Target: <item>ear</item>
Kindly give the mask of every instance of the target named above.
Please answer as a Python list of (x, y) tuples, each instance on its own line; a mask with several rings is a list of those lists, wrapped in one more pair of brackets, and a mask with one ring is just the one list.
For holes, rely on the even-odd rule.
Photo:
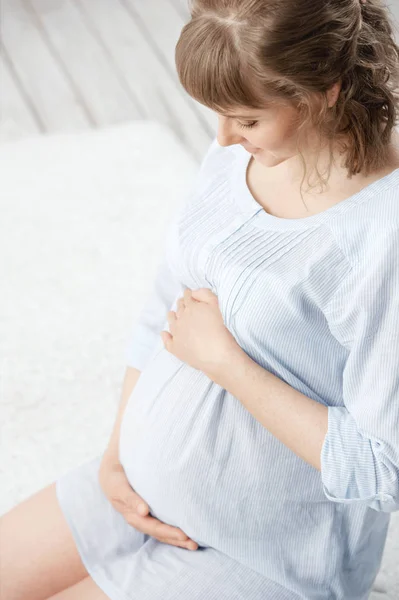
[(342, 80), (340, 80), (334, 84), (327, 92), (328, 106), (331, 108), (335, 105), (338, 99), (341, 90), (342, 84)]

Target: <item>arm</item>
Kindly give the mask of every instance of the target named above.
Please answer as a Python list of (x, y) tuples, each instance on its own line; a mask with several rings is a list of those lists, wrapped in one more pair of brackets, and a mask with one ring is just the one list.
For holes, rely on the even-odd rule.
[[(129, 342), (126, 351), (126, 359), (127, 365), (122, 388), (120, 404), (115, 424), (104, 457), (112, 462), (119, 462), (119, 438), (122, 419), (129, 398), (154, 349), (159, 342), (161, 330), (164, 324), (167, 312), (181, 288), (180, 284), (175, 278), (169, 268), (166, 258), (163, 256), (160, 260), (151, 292), (147, 296), (129, 338)], [(170, 227), (169, 234), (173, 231)]]
[(337, 339), (349, 352), (342, 376), (342, 383), (344, 406), (333, 406), (328, 408), (328, 431), (321, 453), (322, 481), (325, 494), (332, 502), (361, 503), (378, 511), (391, 512), (399, 510), (399, 385), (398, 370), (399, 348), (399, 231), (394, 220), (392, 228), (388, 227), (369, 244), (369, 252), (355, 267), (331, 305), (327, 316), (331, 330)]
[(107, 447), (104, 456), (112, 462), (119, 462), (119, 452), (118, 452), (120, 428), (124, 412), (129, 398), (141, 374), (141, 371), (135, 368), (128, 366), (126, 369), (122, 388), (121, 399), (114, 427)]
[[(167, 323), (167, 312), (182, 292), (184, 288), (171, 271), (167, 258), (167, 251), (170, 244), (178, 243), (178, 223), (180, 212), (184, 206), (183, 201), (167, 226), (165, 233), (163, 252), (161, 254), (152, 288), (146, 298), (132, 330), (126, 350), (126, 358), (127, 366), (123, 383), (120, 405), (112, 434), (105, 454), (113, 461), (119, 461), (118, 451), (120, 428), (125, 408), (132, 392), (156, 345), (161, 343), (160, 333)], [(199, 181), (207, 159), (213, 150), (218, 147), (218, 140), (214, 137), (203, 159), (197, 176), (194, 180), (193, 187)]]
[(328, 407), (313, 399), (308, 397), (265, 369), (249, 357), (239, 346), (236, 352), (231, 355), (229, 362), (221, 369), (216, 377), (212, 377), (222, 387), (231, 393), (255, 418), (262, 425), (293, 452), (310, 465), (321, 472), (320, 459), (322, 446), (327, 433)]
[(170, 269), (166, 255), (167, 246), (175, 240), (178, 212), (167, 228), (164, 244), (164, 250), (159, 261), (152, 288), (146, 297), (129, 337), (129, 341), (126, 350), (126, 361), (127, 365), (124, 378), (119, 409), (112, 434), (103, 457), (115, 463), (119, 463), (119, 443), (120, 429), (125, 409), (129, 398), (154, 349), (160, 342), (160, 333), (165, 324), (167, 313), (173, 303), (181, 291), (182, 286)]
[[(180, 253), (179, 242), (179, 224), (181, 213), (185, 210), (186, 202), (182, 202), (176, 211), (175, 216), (170, 220), (166, 229), (163, 246), (156, 272), (153, 285), (145, 300), (141, 311), (136, 320), (129, 339), (129, 343), (126, 350), (126, 364), (142, 371), (145, 367), (156, 347), (162, 348), (162, 340), (159, 333), (168, 327), (167, 314), (177, 300), (184, 293), (185, 285), (179, 281), (172, 269), (168, 259)], [(196, 187), (201, 185), (201, 180), (209, 157), (219, 146), (216, 138), (214, 138), (202, 162), (198, 173), (194, 180), (192, 187), (192, 194), (188, 194), (187, 202), (191, 202), (195, 194)]]
[(370, 255), (354, 268), (334, 299), (327, 314), (327, 319), (332, 333), (341, 344), (348, 348), (348, 355), (342, 376), (344, 406), (325, 406), (304, 395), (261, 367), (239, 349), (217, 376), (217, 383), (234, 395), (259, 422), (296, 454), (321, 472), (321, 483), (326, 497), (333, 502), (348, 504), (359, 503), (378, 511), (389, 512), (399, 511), (399, 382), (398, 371), (399, 347), (399, 230), (384, 231), (384, 237), (375, 241), (375, 247), (370, 248)]

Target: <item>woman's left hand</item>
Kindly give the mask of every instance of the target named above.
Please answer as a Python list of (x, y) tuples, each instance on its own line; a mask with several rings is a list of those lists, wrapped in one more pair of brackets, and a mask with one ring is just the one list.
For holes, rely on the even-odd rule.
[(234, 352), (241, 349), (234, 337), (226, 327), (220, 311), (217, 296), (210, 290), (204, 287), (194, 291), (188, 288), (184, 292), (184, 296), (178, 300), (176, 312), (170, 310), (167, 316), (170, 332), (162, 330), (161, 335), (166, 349), (184, 362), (210, 376), (216, 376), (221, 368), (225, 368)]

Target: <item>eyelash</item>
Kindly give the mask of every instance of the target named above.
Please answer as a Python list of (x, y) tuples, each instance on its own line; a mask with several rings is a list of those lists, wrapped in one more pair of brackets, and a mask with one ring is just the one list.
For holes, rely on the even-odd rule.
[(252, 128), (256, 126), (258, 122), (257, 121), (253, 121), (255, 122), (248, 124), (244, 124), (238, 123), (239, 127), (243, 128)]

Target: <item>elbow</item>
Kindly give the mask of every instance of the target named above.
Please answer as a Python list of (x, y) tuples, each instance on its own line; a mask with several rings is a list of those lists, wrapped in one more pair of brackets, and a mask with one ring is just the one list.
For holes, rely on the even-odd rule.
[(394, 434), (389, 442), (367, 436), (362, 432), (344, 407), (329, 408), (329, 428), (323, 444), (320, 457), (321, 465), (321, 478), (324, 495), (331, 501), (346, 504), (352, 504), (356, 503), (380, 512), (392, 512), (399, 511), (399, 440)]
[(340, 469), (326, 468), (322, 470), (322, 485), (324, 494), (330, 501), (345, 504), (359, 504), (380, 512), (385, 512), (389, 513), (399, 511), (399, 469), (385, 456), (374, 454), (374, 469), (370, 462), (367, 470), (364, 464), (354, 465), (342, 464)]
[(323, 491), (325, 495), (330, 501), (345, 504), (352, 504), (356, 503), (363, 506), (367, 507), (379, 512), (384, 512), (391, 513), (399, 510), (399, 498), (397, 495), (396, 497), (384, 492), (380, 492), (368, 497), (352, 497), (336, 495), (328, 490), (323, 483)]

